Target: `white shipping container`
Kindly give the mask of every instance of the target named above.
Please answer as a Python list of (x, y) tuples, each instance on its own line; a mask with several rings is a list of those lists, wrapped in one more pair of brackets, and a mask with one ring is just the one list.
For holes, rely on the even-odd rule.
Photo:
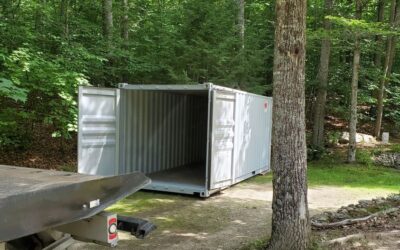
[(87, 87), (80, 87), (79, 94), (78, 173), (105, 175), (116, 175), (139, 170), (151, 178), (153, 182), (145, 189), (188, 194), (196, 194), (204, 197), (250, 177), (270, 170), (271, 131), (272, 125), (272, 98), (223, 87), (208, 83), (196, 85), (136, 85), (120, 84), (118, 89)]

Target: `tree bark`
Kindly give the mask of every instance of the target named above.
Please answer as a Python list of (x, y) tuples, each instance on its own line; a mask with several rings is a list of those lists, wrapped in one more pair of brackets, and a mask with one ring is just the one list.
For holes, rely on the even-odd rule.
[(245, 45), (245, 0), (234, 0), (237, 4), (237, 30), (239, 42), (238, 47), (239, 69), (239, 71), (237, 77), (237, 84), (236, 88), (241, 89), (245, 88), (244, 84), (245, 80), (246, 72), (244, 65), (245, 61), (245, 55), (244, 51)]
[[(374, 65), (378, 68), (380, 68), (382, 64), (382, 53), (381, 49), (383, 41), (382, 36), (383, 35), (377, 35), (376, 38), (376, 44), (378, 48), (375, 54), (374, 61)], [(377, 22), (383, 22), (384, 20), (384, 14), (385, 0), (380, 0), (378, 1), (377, 10)]]
[(272, 234), (268, 249), (306, 249), (308, 245), (310, 230), (307, 196), (307, 163), (305, 129), (305, 72), (306, 0), (281, 0), (276, 2), (276, 13), (277, 17), (275, 31), (275, 36), (273, 82), (273, 95), (274, 99), (273, 106), (273, 150), (272, 167), (274, 172), (273, 181), (273, 197)]
[(105, 43), (107, 54), (106, 56), (107, 60), (104, 65), (104, 68), (102, 73), (101, 71), (100, 82), (100, 86), (104, 87), (108, 87), (111, 86), (110, 82), (111, 80), (109, 66), (113, 65), (112, 64), (112, 50), (113, 28), (113, 21), (112, 4), (112, 0), (103, 0), (102, 4), (103, 12), (103, 16), (102, 20), (103, 24), (102, 26), (103, 30), (103, 37), (105, 41)]
[[(355, 35), (355, 39), (353, 57), (353, 73), (351, 85), (351, 105), (350, 110), (349, 133), (349, 139), (348, 158), (348, 162), (356, 162), (356, 143), (357, 121), (357, 108), (358, 86), (359, 75), (360, 63), (360, 34), (356, 33)], [(362, 11), (362, 0), (356, 0), (356, 16), (355, 14), (356, 19), (361, 19)]]
[(47, 1), (45, 0), (40, 0), (36, 7), (35, 8), (35, 19), (34, 23), (35, 25), (35, 29), (38, 33), (42, 33), (43, 32), (44, 24), (45, 23), (43, 19), (44, 15), (43, 16), (43, 11), (46, 7)]
[(61, 3), (61, 21), (60, 19), (63, 28), (62, 31), (62, 37), (67, 40), (69, 37), (69, 16), (68, 12), (69, 4), (69, 0), (62, 0)]
[(128, 17), (129, 9), (129, 5), (128, 0), (123, 0), (123, 15), (121, 25), (121, 36), (125, 43), (128, 41), (129, 37), (129, 15)]
[[(391, 74), (393, 62), (395, 54), (396, 49), (396, 44), (397, 40), (396, 36), (389, 36), (387, 39), (385, 57), (383, 71), (383, 75), (380, 81), (377, 97), (377, 111), (375, 127), (374, 135), (378, 138), (381, 136), (382, 119), (383, 117), (384, 101), (385, 91), (388, 80)], [(399, 11), (400, 11), (400, 0), (392, 0), (391, 7), (390, 20), (390, 24), (393, 29), (397, 28), (399, 25), (400, 15)]]
[(112, 3), (112, 0), (103, 0), (103, 6), (102, 4), (103, 10), (103, 36), (107, 43), (108, 48), (112, 47), (111, 46), (112, 41), (113, 25)]
[[(321, 44), (321, 50), (319, 68), (317, 78), (318, 82), (316, 102), (315, 101), (314, 120), (313, 124), (312, 145), (320, 147), (324, 147), (324, 135), (325, 111), (327, 91), (328, 81), (329, 68), (329, 64), (331, 44), (331, 40), (328, 38), (323, 38)], [(325, 6), (324, 17), (330, 15), (332, 10), (333, 0), (325, 0)], [(331, 24), (329, 20), (325, 18), (324, 21), (324, 27), (325, 31), (329, 31), (331, 27)]]
[(238, 24), (239, 36), (241, 44), (241, 46), (242, 50), (245, 46), (244, 37), (245, 39), (245, 17), (244, 19), (245, 11), (245, 0), (238, 0)]
[[(122, 5), (122, 9), (121, 30), (121, 38), (123, 39), (122, 48), (125, 52), (123, 53), (125, 54), (120, 57), (120, 61), (125, 65), (128, 65), (129, 45), (129, 0), (123, 0)], [(121, 74), (121, 78), (122, 82), (128, 82), (129, 76), (129, 71), (127, 70), (127, 66), (122, 68), (124, 69)]]

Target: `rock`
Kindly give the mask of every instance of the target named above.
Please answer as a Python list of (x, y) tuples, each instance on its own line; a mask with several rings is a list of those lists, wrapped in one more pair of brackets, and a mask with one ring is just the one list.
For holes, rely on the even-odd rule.
[(386, 200), (383, 198), (378, 199), (376, 200), (376, 204), (379, 205), (386, 203)]
[(393, 194), (389, 196), (388, 199), (392, 201), (400, 201), (400, 194)]
[[(359, 133), (356, 133), (356, 143), (363, 144), (378, 144), (378, 143), (375, 137), (371, 135)], [(339, 143), (344, 144), (349, 142), (349, 132), (343, 132), (339, 140)]]
[(372, 204), (373, 202), (370, 200), (359, 200), (359, 204), (364, 207), (366, 207)]
[(378, 165), (382, 165), (388, 167), (392, 167), (398, 169), (400, 169), (400, 153), (397, 153), (389, 152), (387, 153), (383, 153), (379, 155), (374, 158), (374, 162)]
[(335, 213), (334, 216), (335, 220), (339, 220), (338, 221), (346, 219), (351, 218), (348, 214), (340, 213)]
[(321, 223), (328, 222), (329, 220), (329, 216), (324, 213), (322, 214), (316, 215), (311, 218), (315, 221), (317, 221)]
[(369, 213), (367, 209), (365, 208), (360, 208), (354, 211), (361, 215), (368, 215)]

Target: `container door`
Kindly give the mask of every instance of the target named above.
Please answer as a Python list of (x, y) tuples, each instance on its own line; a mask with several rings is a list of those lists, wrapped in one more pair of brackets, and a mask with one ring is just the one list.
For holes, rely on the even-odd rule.
[(214, 90), (213, 98), (212, 119), (212, 141), (211, 148), (210, 189), (214, 189), (224, 187), (230, 185), (232, 182), (234, 146), (235, 113), (235, 93), (219, 90)]
[(113, 175), (117, 174), (117, 144), (118, 132), (117, 128), (118, 120), (119, 89), (112, 89), (88, 87), (80, 87), (79, 92), (79, 121), (78, 144), (78, 172), (81, 173), (95, 175)]

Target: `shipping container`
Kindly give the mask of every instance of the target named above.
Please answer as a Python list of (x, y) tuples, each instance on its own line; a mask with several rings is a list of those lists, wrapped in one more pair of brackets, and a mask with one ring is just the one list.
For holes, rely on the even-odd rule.
[(270, 159), (272, 116), (272, 98), (206, 83), (195, 85), (138, 85), (120, 84), (118, 88), (80, 87), (79, 94), (78, 173), (102, 175), (115, 175), (139, 171), (144, 173), (151, 178), (152, 182), (146, 189), (178, 193), (191, 194), (207, 197), (215, 192), (253, 176), (270, 170)]

